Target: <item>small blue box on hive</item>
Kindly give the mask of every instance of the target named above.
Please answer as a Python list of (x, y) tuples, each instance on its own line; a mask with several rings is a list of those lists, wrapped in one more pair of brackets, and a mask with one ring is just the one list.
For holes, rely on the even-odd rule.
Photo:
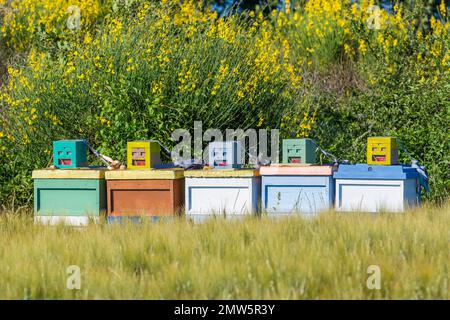
[(85, 167), (88, 165), (87, 160), (87, 146), (84, 140), (60, 140), (53, 142), (53, 163), (56, 168), (61, 169), (72, 169), (81, 167)]
[(420, 204), (419, 177), (417, 170), (411, 166), (403, 165), (377, 165), (357, 164), (355, 165), (340, 165), (337, 172), (334, 173), (334, 178), (336, 182), (336, 195), (335, 202), (336, 210), (341, 211), (352, 211), (375, 212), (385, 211), (396, 212), (401, 212), (409, 207), (413, 207)]
[(241, 145), (240, 141), (216, 141), (209, 143), (209, 165), (218, 169), (237, 169), (241, 168)]

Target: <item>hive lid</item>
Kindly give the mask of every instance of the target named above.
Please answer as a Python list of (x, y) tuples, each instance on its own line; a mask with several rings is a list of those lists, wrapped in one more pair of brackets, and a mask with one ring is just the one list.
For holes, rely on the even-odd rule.
[(418, 176), (416, 169), (406, 165), (378, 165), (358, 164), (353, 165), (340, 165), (337, 172), (333, 175), (335, 179), (358, 179), (391, 180), (400, 180), (417, 178)]
[(326, 175), (330, 176), (338, 167), (331, 165), (309, 165), (301, 164), (303, 165), (295, 164), (297, 165), (287, 164), (275, 164), (277, 165), (265, 166), (260, 167), (260, 175), (289, 175), (312, 176), (322, 176)]
[(35, 179), (105, 179), (105, 171), (107, 171), (107, 168), (101, 167), (85, 167), (87, 168), (63, 169), (46, 169), (34, 170), (32, 173), (32, 178)]
[(209, 169), (207, 170), (191, 170), (185, 171), (184, 176), (191, 178), (224, 178), (228, 177), (232, 178), (234, 177), (238, 178), (243, 177), (254, 177), (259, 176), (259, 170), (255, 169)]
[(106, 172), (105, 175), (106, 180), (167, 180), (182, 179), (184, 176), (184, 169), (180, 168), (170, 168), (166, 169), (158, 169), (136, 170), (115, 170)]

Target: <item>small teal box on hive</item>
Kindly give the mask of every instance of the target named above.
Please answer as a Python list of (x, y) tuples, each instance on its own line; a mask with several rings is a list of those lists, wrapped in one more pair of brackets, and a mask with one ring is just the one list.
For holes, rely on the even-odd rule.
[(87, 160), (87, 146), (84, 140), (60, 140), (53, 142), (53, 163), (56, 168), (63, 169), (70, 169), (82, 167), (86, 167), (88, 165)]
[(46, 169), (33, 171), (34, 187), (34, 216), (35, 222), (39, 222), (51, 224), (56, 224), (61, 222), (72, 225), (86, 225), (92, 220), (96, 222), (106, 209), (106, 192), (104, 174), (105, 169), (98, 169), (85, 168), (81, 169), (54, 170)]
[(420, 197), (419, 176), (417, 170), (411, 166), (403, 165), (379, 165), (358, 164), (354, 165), (340, 165), (338, 171), (333, 174), (336, 182), (336, 192), (335, 205), (337, 211), (351, 211), (374, 212), (386, 211), (395, 212), (401, 212), (410, 207), (418, 206), (421, 200)]
[(303, 164), (316, 164), (316, 149), (317, 147), (315, 141), (311, 139), (306, 138), (304, 139), (283, 139), (283, 149), (282, 147), (283, 154), (282, 163), (286, 164), (290, 163)]
[(334, 195), (334, 183), (332, 175), (337, 166), (326, 165), (322, 166), (295, 165), (273, 165), (260, 168), (260, 173), (262, 177), (262, 209), (270, 215), (297, 214), (302, 214), (309, 215), (328, 210), (333, 207)]

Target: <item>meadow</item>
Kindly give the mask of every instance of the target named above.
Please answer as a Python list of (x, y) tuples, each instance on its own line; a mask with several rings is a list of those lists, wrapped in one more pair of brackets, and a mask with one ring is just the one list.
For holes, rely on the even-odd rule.
[[(6, 212), (0, 216), (0, 299), (450, 299), (450, 266), (450, 205), (440, 207), (425, 207), (400, 214), (323, 213), (316, 218), (308, 219), (293, 217), (284, 219), (250, 218), (243, 221), (228, 221), (218, 218), (202, 224), (193, 224), (182, 220), (170, 222), (116, 225), (100, 224), (78, 229), (64, 226), (35, 225), (28, 213)], [(79, 290), (67, 290), (67, 268), (73, 264), (80, 268), (81, 281)], [(369, 266), (378, 266), (380, 271), (380, 290), (367, 287)]]

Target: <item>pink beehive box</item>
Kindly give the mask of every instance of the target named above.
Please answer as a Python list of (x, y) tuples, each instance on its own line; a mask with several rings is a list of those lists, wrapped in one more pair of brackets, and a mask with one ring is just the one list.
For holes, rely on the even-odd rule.
[(337, 170), (337, 166), (333, 165), (291, 165), (275, 164), (277, 165), (265, 166), (260, 167), (260, 175), (297, 175), (314, 176), (331, 175)]

